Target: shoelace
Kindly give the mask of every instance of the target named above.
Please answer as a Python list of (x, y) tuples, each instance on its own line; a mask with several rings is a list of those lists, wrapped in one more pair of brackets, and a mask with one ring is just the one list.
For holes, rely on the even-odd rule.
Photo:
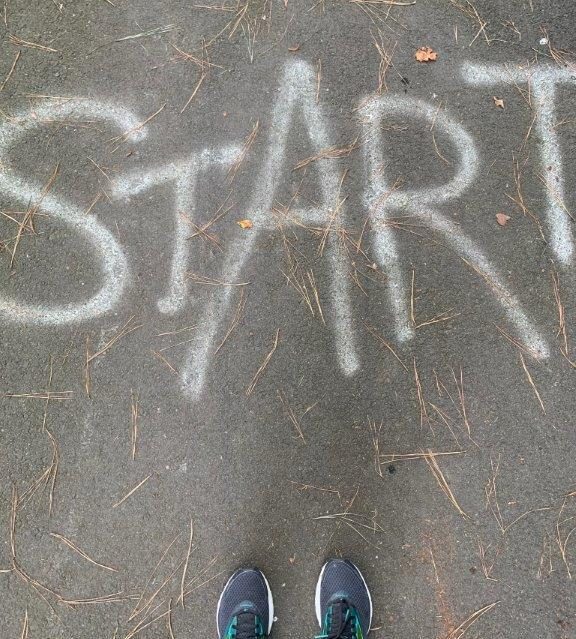
[(250, 612), (244, 612), (236, 615), (236, 622), (233, 627), (235, 631), (235, 639), (265, 639), (265, 635), (261, 631), (261, 624), (257, 623), (259, 621), (254, 613)]
[(330, 615), (330, 627), (325, 626), (323, 634), (317, 635), (315, 639), (356, 639), (356, 620), (349, 607), (346, 601), (342, 601), (336, 603), (331, 606)]

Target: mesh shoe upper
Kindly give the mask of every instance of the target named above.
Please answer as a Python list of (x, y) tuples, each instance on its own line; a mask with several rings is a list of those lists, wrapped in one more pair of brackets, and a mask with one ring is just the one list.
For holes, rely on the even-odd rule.
[(232, 621), (234, 629), (232, 636), (249, 639), (267, 636), (272, 623), (273, 608), (271, 594), (264, 575), (258, 569), (240, 569), (233, 574), (225, 586), (218, 603), (217, 618), (218, 634), (221, 639), (225, 637)]
[(323, 569), (318, 583), (316, 595), (316, 610), (319, 624), (323, 629), (322, 637), (349, 639), (360, 639), (366, 637), (370, 628), (372, 613), (372, 602), (367, 586), (360, 572), (356, 566), (347, 560), (334, 559), (326, 563)]

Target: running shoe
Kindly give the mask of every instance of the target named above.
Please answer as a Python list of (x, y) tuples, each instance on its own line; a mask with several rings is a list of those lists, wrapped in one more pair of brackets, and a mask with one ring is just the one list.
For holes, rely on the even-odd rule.
[(315, 605), (318, 622), (322, 630), (316, 639), (364, 639), (368, 634), (370, 628), (372, 616), (372, 603), (371, 596), (364, 578), (358, 568), (349, 560), (331, 559), (323, 567), (316, 588)]
[(273, 623), (274, 614), (272, 594), (268, 583), (263, 573), (255, 568), (244, 568), (236, 571), (227, 582), (218, 601), (217, 614), (217, 623), (218, 635), (220, 639), (264, 639), (268, 637)]

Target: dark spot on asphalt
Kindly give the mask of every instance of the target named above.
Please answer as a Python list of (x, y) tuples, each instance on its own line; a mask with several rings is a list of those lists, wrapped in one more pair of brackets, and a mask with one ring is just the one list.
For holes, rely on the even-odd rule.
[(396, 467), (394, 465), (390, 465), (389, 464), (388, 469), (389, 474), (393, 474), (396, 473)]

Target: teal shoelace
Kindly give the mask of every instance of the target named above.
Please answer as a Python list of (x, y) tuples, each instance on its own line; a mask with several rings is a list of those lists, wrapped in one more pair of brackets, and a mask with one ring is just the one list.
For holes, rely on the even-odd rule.
[[(315, 639), (363, 639), (362, 631), (358, 622), (356, 611), (343, 602), (340, 604), (335, 604), (330, 607), (326, 615), (322, 633), (316, 636)], [(339, 616), (338, 624), (334, 618), (335, 614)]]

